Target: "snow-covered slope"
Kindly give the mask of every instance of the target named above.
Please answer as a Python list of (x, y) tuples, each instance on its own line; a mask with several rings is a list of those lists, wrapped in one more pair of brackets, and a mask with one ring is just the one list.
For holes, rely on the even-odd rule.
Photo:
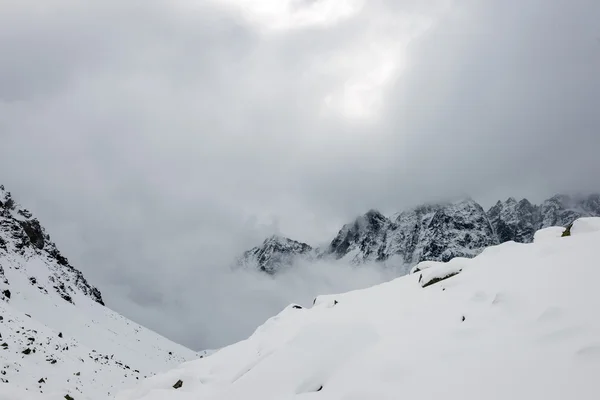
[[(103, 301), (99, 290), (89, 285), (81, 273), (69, 264), (68, 260), (59, 251), (37, 219), (33, 218), (29, 211), (20, 207), (14, 200), (9, 192), (5, 190), (4, 186), (0, 186), (0, 256), (2, 260), (0, 267), (0, 288), (4, 297), (9, 299), (11, 283), (8, 278), (6, 268), (28, 273), (29, 283), (43, 293), (54, 292), (60, 295), (65, 301), (73, 303), (73, 297), (77, 294), (83, 295), (102, 305)], [(39, 261), (33, 265), (24, 266), (32, 259)]]
[(274, 235), (265, 240), (262, 244), (247, 251), (238, 260), (238, 266), (257, 269), (267, 273), (272, 274), (278, 270), (292, 264), (297, 257), (301, 257), (308, 258), (312, 256), (313, 249), (309, 245), (286, 238)]
[(118, 389), (132, 385), (145, 377), (172, 367), (184, 361), (197, 358), (201, 355), (174, 343), (104, 307), (100, 292), (86, 281), (81, 272), (74, 268), (59, 252), (37, 220), (16, 204), (8, 192), (0, 188), (0, 324), (0, 399), (22, 399), (25, 393), (37, 393), (45, 399), (64, 399), (66, 394), (75, 399), (105, 399)]
[(475, 259), (455, 258), (449, 263), (426, 262), (422, 269), (404, 277), (368, 289), (317, 298), (311, 308), (291, 305), (257, 329), (249, 339), (222, 349), (210, 357), (186, 363), (167, 373), (149, 379), (136, 388), (116, 395), (117, 400), (228, 400), (235, 399), (260, 400), (312, 399), (333, 400), (409, 399), (490, 400), (494, 399), (597, 400), (600, 396), (597, 380), (600, 369), (600, 293), (597, 289), (600, 276), (598, 245), (600, 241), (600, 218), (576, 220), (568, 237), (557, 237), (555, 229), (549, 227), (550, 234), (540, 233), (532, 245), (509, 242), (488, 248)]

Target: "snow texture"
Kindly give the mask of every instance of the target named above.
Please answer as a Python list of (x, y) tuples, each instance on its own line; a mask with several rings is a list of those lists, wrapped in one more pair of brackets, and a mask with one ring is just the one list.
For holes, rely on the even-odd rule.
[[(314, 399), (330, 400), (407, 399), (492, 400), (496, 399), (595, 400), (600, 397), (597, 380), (600, 369), (600, 320), (598, 316), (600, 271), (597, 247), (600, 242), (600, 218), (577, 221), (569, 237), (548, 237), (529, 245), (511, 241), (488, 248), (475, 258), (454, 260), (446, 264), (429, 264), (419, 272), (367, 289), (316, 298), (312, 308), (290, 306), (258, 328), (250, 338), (225, 348), (205, 359), (188, 362), (169, 372), (150, 378), (138, 386), (117, 395), (116, 400), (227, 400), (236, 399), (259, 400)], [(438, 272), (456, 265), (457, 275), (424, 288), (418, 283), (421, 274)], [(183, 387), (174, 390), (173, 385), (180, 380)]]
[(77, 400), (105, 399), (115, 394), (117, 390), (134, 385), (157, 372), (164, 371), (186, 361), (204, 356), (174, 343), (116, 313), (104, 306), (99, 291), (87, 283), (81, 272), (72, 267), (56, 248), (37, 220), (27, 211), (17, 206), (8, 192), (0, 188), (0, 400), (39, 399), (65, 399), (66, 394)]
[(6, 276), (6, 268), (25, 271), (24, 266), (33, 258), (43, 265), (36, 264), (35, 270), (31, 270), (29, 275), (30, 283), (41, 292), (56, 292), (66, 301), (73, 303), (75, 294), (82, 294), (100, 304), (104, 304), (99, 290), (88, 283), (81, 273), (70, 264), (67, 258), (61, 254), (37, 219), (33, 218), (29, 211), (20, 207), (14, 200), (9, 192), (5, 190), (4, 186), (0, 186), (0, 257), (6, 267), (0, 267), (1, 291), (10, 290), (11, 283)]

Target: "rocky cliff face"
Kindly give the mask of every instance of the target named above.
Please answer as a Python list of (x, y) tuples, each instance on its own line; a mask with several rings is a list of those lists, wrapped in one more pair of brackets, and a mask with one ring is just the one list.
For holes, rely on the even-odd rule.
[(100, 291), (88, 283), (81, 272), (74, 268), (69, 262), (59, 251), (37, 219), (36, 220), (28, 210), (22, 208), (15, 202), (10, 193), (0, 186), (0, 260), (4, 267), (0, 269), (0, 280), (5, 299), (10, 291), (10, 283), (5, 275), (4, 268), (11, 268), (19, 270), (28, 275), (31, 285), (36, 286), (41, 292), (55, 291), (66, 301), (73, 303), (75, 294), (80, 294), (88, 297), (100, 304), (104, 304)]
[[(326, 249), (315, 251), (322, 257), (341, 259), (355, 265), (367, 262), (386, 262), (407, 271), (422, 260), (447, 261), (455, 257), (474, 257), (489, 246), (508, 241), (524, 243), (532, 242), (536, 230), (551, 226), (566, 226), (579, 217), (600, 216), (600, 195), (574, 197), (559, 194), (538, 205), (533, 205), (526, 199), (518, 201), (513, 198), (498, 202), (486, 212), (480, 205), (471, 199), (445, 204), (427, 204), (396, 214), (390, 218), (375, 210), (371, 210), (351, 223), (344, 225)], [(297, 243), (296, 247), (287, 244), (273, 245), (266, 242), (261, 246), (246, 252), (243, 258), (251, 257), (260, 270), (270, 273), (276, 272), (281, 265), (291, 265), (297, 255), (313, 254), (313, 250), (305, 244), (286, 239), (286, 243)]]
[(324, 255), (331, 255), (337, 258), (346, 258), (352, 263), (357, 264), (369, 261), (380, 261), (386, 258), (381, 252), (386, 242), (388, 233), (392, 225), (389, 219), (376, 210), (371, 210), (364, 215), (359, 217), (352, 223), (344, 225), (325, 252)]
[(498, 201), (488, 212), (489, 219), (493, 227), (499, 243), (512, 240), (521, 243), (528, 243), (532, 241), (535, 231), (539, 229), (540, 221), (540, 210), (538, 206), (534, 206), (526, 199), (517, 202), (512, 196), (504, 202)]
[(272, 274), (278, 270), (291, 264), (300, 257), (310, 257), (313, 250), (309, 245), (286, 238), (274, 235), (264, 241), (262, 245), (253, 248), (245, 252), (242, 257), (238, 260), (238, 266), (255, 268), (267, 273)]
[(380, 213), (373, 210), (357, 219), (354, 223), (346, 225), (342, 228), (325, 253), (333, 256), (338, 259), (344, 258), (355, 264), (371, 261), (386, 261), (394, 256), (409, 266), (423, 260), (446, 261), (456, 256), (471, 257), (477, 254), (484, 248), (495, 243), (491, 226), (483, 209), (473, 199), (454, 203), (437, 205), (426, 205), (398, 214), (392, 222)]
[(588, 196), (577, 196), (557, 195), (543, 202), (540, 208), (541, 218), (540, 227), (559, 226), (565, 226), (571, 223), (576, 219), (582, 217), (591, 217), (600, 215), (600, 193)]
[(512, 241), (523, 243), (531, 243), (536, 230), (552, 226), (567, 226), (578, 218), (600, 216), (600, 195), (594, 194), (589, 196), (578, 196), (556, 195), (545, 201), (540, 206), (533, 205), (526, 199), (517, 202), (514, 198), (510, 198), (503, 202), (499, 201), (488, 212), (488, 216), (496, 234), (499, 242)]

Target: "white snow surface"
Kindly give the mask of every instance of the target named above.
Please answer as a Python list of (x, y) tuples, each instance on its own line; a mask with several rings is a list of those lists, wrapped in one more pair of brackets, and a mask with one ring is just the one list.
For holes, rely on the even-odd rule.
[(534, 242), (537, 243), (544, 241), (552, 241), (556, 239), (561, 237), (566, 228), (564, 227), (559, 227), (553, 226), (555, 227), (550, 227), (541, 229), (535, 232), (534, 237)]
[[(488, 248), (475, 258), (455, 261), (462, 269), (458, 275), (424, 288), (418, 282), (420, 274), (416, 273), (370, 288), (333, 296), (320, 296), (310, 310), (291, 305), (265, 323), (248, 339), (225, 348), (206, 358), (185, 363), (170, 372), (152, 377), (138, 386), (117, 395), (118, 400), (273, 400), (302, 399), (343, 400), (452, 399), (469, 400), (494, 399), (595, 400), (599, 398), (598, 374), (600, 370), (600, 290), (600, 256), (596, 249), (600, 242), (600, 218), (577, 222), (570, 237), (549, 237), (531, 244), (509, 242)], [(423, 273), (445, 267), (430, 265)], [(184, 384), (179, 390), (171, 387), (179, 380)]]
[[(133, 322), (79, 293), (74, 294), (75, 304), (70, 304), (53, 291), (43, 292), (29, 282), (27, 277), (37, 271), (43, 271), (45, 267), (39, 259), (33, 257), (17, 269), (7, 267), (7, 257), (0, 259), (10, 284), (11, 298), (6, 302), (0, 300), (0, 375), (0, 399), (26, 399), (30, 398), (10, 393), (44, 393), (31, 399), (64, 399), (67, 393), (76, 400), (87, 399), (91, 400), (108, 398), (119, 390), (139, 383), (146, 377), (169, 369), (185, 361), (198, 358), (202, 355), (175, 343)], [(30, 354), (22, 354), (25, 349), (31, 350)], [(45, 382), (39, 384), (41, 377)]]

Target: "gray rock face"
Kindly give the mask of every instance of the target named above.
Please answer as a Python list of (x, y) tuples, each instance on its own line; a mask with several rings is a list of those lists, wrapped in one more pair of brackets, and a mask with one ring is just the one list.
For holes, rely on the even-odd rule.
[[(0, 186), (0, 281), (4, 285), (11, 285), (5, 277), (4, 271), (1, 265), (3, 259), (10, 260), (11, 269), (20, 265), (15, 259), (16, 254), (20, 260), (28, 260), (37, 259), (48, 267), (49, 273), (49, 278), (52, 283), (52, 288), (40, 287), (40, 290), (53, 290), (60, 294), (63, 299), (69, 302), (73, 302), (73, 294), (79, 292), (91, 298), (98, 303), (104, 305), (100, 291), (89, 284), (80, 271), (71, 266), (67, 258), (61, 254), (37, 219), (35, 219), (29, 211), (20, 207), (14, 200), (9, 192), (5, 190), (4, 186)], [(31, 277), (32, 284), (36, 284), (36, 278)]]
[(344, 225), (337, 235), (333, 240), (325, 253), (333, 256), (336, 258), (349, 257), (351, 263), (358, 264), (368, 261), (380, 261), (387, 258), (381, 251), (386, 241), (388, 233), (392, 226), (391, 221), (376, 210), (371, 210), (364, 215), (359, 217), (352, 223)]
[(309, 245), (286, 238), (275, 235), (264, 241), (262, 245), (253, 248), (245, 252), (242, 257), (238, 260), (238, 266), (255, 268), (267, 273), (272, 274), (281, 269), (292, 264), (296, 260), (300, 257), (310, 257), (313, 250)]
[[(471, 199), (445, 204), (424, 205), (396, 214), (389, 218), (375, 210), (371, 210), (351, 223), (344, 225), (326, 249), (316, 251), (319, 256), (345, 260), (354, 265), (359, 265), (368, 262), (383, 262), (402, 267), (406, 271), (421, 261), (447, 261), (455, 257), (474, 257), (489, 246), (509, 241), (524, 243), (532, 242), (534, 233), (539, 229), (551, 226), (566, 226), (579, 217), (600, 216), (600, 195), (572, 197), (565, 195), (557, 195), (545, 201), (540, 205), (533, 205), (526, 199), (518, 201), (513, 198), (498, 202), (486, 212), (480, 205)], [(291, 243), (296, 243), (307, 247), (294, 247), (289, 245), (271, 246), (275, 250), (270, 250), (266, 240), (262, 246), (245, 253), (244, 258), (250, 253), (259, 269), (272, 274), (282, 265), (290, 266), (297, 255), (316, 254), (308, 245), (286, 239)]]
[(503, 202), (499, 201), (488, 212), (488, 217), (493, 227), (499, 243), (502, 243), (510, 240), (521, 243), (528, 243), (532, 241), (534, 233), (540, 228), (540, 208), (531, 204), (528, 200), (524, 199), (518, 202), (512, 197)]
[(600, 216), (600, 195), (593, 194), (588, 196), (578, 196), (556, 195), (545, 201), (539, 206), (533, 205), (526, 199), (517, 202), (514, 198), (510, 198), (504, 202), (499, 202), (488, 211), (488, 216), (500, 243), (511, 240), (516, 242), (525, 243), (532, 242), (535, 231), (552, 226), (566, 226), (581, 217)]
[(495, 243), (492, 229), (484, 210), (473, 199), (459, 202), (448, 204), (422, 206), (398, 214), (392, 222), (380, 213), (373, 210), (357, 219), (354, 223), (345, 225), (332, 242), (325, 254), (329, 254), (338, 259), (347, 258), (351, 263), (358, 264), (368, 261), (385, 261), (395, 256), (404, 264), (412, 265), (424, 260), (446, 261), (454, 257), (471, 257), (479, 253), (486, 247)]
[(582, 217), (598, 216), (600, 213), (600, 194), (594, 194), (589, 196), (579, 196), (575, 197), (564, 195), (557, 195), (543, 202), (540, 207), (541, 219), (540, 227), (559, 226), (565, 226), (571, 223), (576, 219)]

